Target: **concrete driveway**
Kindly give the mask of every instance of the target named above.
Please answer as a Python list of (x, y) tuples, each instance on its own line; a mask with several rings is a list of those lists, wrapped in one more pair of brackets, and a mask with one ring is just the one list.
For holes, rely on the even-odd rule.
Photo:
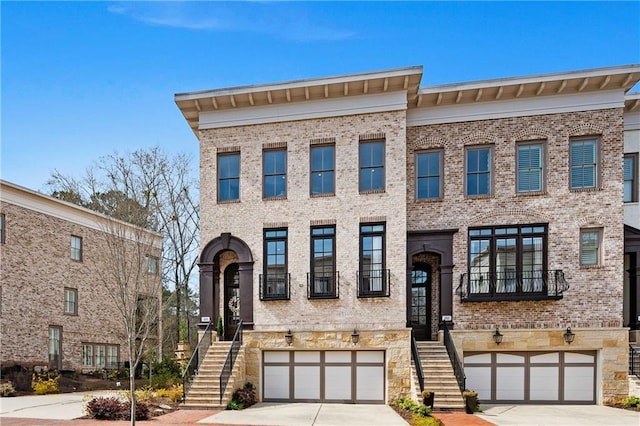
[(112, 391), (99, 391), (95, 392), (82, 392), (44, 395), (40, 395), (0, 398), (0, 418), (23, 418), (42, 419), (69, 420), (78, 418), (84, 416), (84, 401), (91, 396), (103, 396), (115, 393)]
[(249, 408), (241, 411), (224, 411), (199, 421), (198, 423), (252, 425), (305, 426), (349, 425), (354, 426), (362, 425), (373, 426), (377, 425), (384, 426), (404, 426), (409, 425), (392, 408), (386, 405), (366, 404), (337, 404), (315, 403), (259, 403)]
[(596, 426), (640, 426), (640, 412), (595, 405), (482, 405), (483, 412), (475, 415), (499, 426), (513, 425), (522, 426), (555, 426)]

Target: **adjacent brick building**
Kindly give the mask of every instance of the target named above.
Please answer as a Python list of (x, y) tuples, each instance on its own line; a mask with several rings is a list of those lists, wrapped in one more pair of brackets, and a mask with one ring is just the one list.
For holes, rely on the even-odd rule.
[(412, 391), (411, 336), (424, 341), (441, 339), (445, 323), (464, 367), (467, 387), (479, 390), (482, 402), (561, 403), (597, 403), (627, 395), (628, 327), (639, 327), (622, 312), (638, 312), (637, 283), (624, 277), (623, 154), (630, 106), (625, 114), (625, 94), (640, 78), (638, 65), (419, 88), (422, 67), (175, 95), (176, 102), (200, 141), (201, 215), (200, 307), (202, 326), (223, 316), (228, 340), (242, 319), (246, 378), (257, 385), (262, 399), (268, 401), (388, 402)]
[(126, 359), (126, 337), (121, 314), (106, 290), (103, 279), (111, 275), (114, 265), (108, 253), (107, 237), (112, 241), (125, 233), (136, 236), (127, 240), (128, 250), (139, 245), (145, 247), (146, 279), (152, 288), (161, 288), (160, 266), (162, 236), (104, 216), (88, 209), (44, 195), (5, 181), (0, 181), (0, 285), (1, 297), (0, 328), (1, 366), (47, 367), (55, 369), (87, 371), (119, 367)]

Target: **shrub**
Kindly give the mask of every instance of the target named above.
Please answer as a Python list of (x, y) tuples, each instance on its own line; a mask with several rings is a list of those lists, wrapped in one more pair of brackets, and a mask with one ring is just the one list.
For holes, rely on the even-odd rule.
[(230, 410), (242, 410), (244, 407), (242, 403), (239, 403), (234, 400), (231, 400), (227, 406), (227, 409)]
[(23, 367), (18, 365), (14, 365), (14, 366), (2, 369), (1, 377), (6, 380), (11, 382), (15, 390), (21, 392), (30, 392), (32, 389), (32, 376), (31, 372), (27, 369)]
[(168, 398), (172, 402), (178, 403), (182, 401), (183, 393), (183, 385), (181, 384), (179, 385), (174, 385), (170, 388), (162, 388), (157, 390), (156, 395), (159, 397)]
[(147, 386), (142, 387), (142, 388), (135, 390), (135, 393), (136, 401), (145, 402), (149, 402), (154, 396), (154, 391), (151, 387)]
[(48, 373), (33, 373), (32, 380), (32, 389), (36, 395), (43, 395), (47, 394), (56, 393), (59, 391), (59, 376), (54, 372), (50, 372)]
[(248, 382), (243, 386), (245, 387), (235, 390), (232, 396), (232, 401), (234, 401), (245, 408), (247, 408), (253, 405), (257, 402), (256, 390), (253, 384)]
[[(150, 412), (148, 404), (142, 401), (137, 401), (135, 409), (135, 420), (148, 420)], [(130, 416), (131, 406), (130, 400), (123, 403), (122, 404), (123, 418), (126, 420), (131, 420)]]
[(631, 408), (635, 407), (640, 408), (640, 397), (636, 396), (628, 396), (622, 400), (622, 405), (626, 408)]
[(14, 396), (16, 392), (14, 388), (12, 383), (10, 381), (0, 385), (0, 396), (3, 397), (7, 397)]
[(414, 402), (411, 398), (403, 397), (398, 399), (394, 403), (394, 405), (401, 410), (409, 411), (416, 415), (420, 417), (428, 417), (431, 415), (431, 411), (430, 407)]
[(123, 404), (117, 397), (96, 397), (87, 402), (85, 409), (87, 416), (94, 419), (103, 420), (115, 420), (124, 418)]
[(176, 360), (165, 357), (159, 362), (154, 362), (152, 365), (152, 370), (151, 385), (155, 388), (167, 388), (173, 385), (181, 383), (182, 379), (182, 368)]

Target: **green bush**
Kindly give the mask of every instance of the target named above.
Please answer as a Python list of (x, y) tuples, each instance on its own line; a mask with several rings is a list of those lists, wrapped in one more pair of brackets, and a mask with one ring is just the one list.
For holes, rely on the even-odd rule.
[(624, 398), (622, 402), (623, 406), (626, 408), (631, 408), (635, 407), (640, 408), (640, 397), (636, 396), (629, 396), (625, 398)]
[(232, 396), (232, 401), (243, 408), (247, 408), (253, 405), (257, 402), (257, 397), (255, 387), (251, 382), (247, 382), (244, 387), (235, 390)]
[(166, 357), (165, 357), (159, 362), (154, 362), (152, 365), (152, 369), (151, 386), (156, 389), (163, 388), (168, 388), (174, 385), (182, 384), (182, 368), (176, 360)]
[(422, 417), (428, 417), (431, 415), (431, 411), (430, 407), (420, 404), (418, 404), (411, 399), (412, 398), (403, 397), (398, 399), (394, 402), (395, 406), (402, 410), (410, 411), (416, 415)]

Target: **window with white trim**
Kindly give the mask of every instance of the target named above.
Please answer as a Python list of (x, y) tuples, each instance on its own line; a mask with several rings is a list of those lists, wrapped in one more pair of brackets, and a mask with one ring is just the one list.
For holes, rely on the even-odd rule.
[(78, 313), (78, 293), (77, 289), (73, 288), (64, 288), (64, 314), (77, 315)]
[(71, 255), (71, 259), (75, 261), (82, 261), (82, 238), (78, 236), (72, 235), (71, 238), (70, 243)]
[(571, 139), (570, 143), (570, 189), (590, 189), (598, 187), (599, 162), (598, 145), (598, 138), (592, 137), (588, 138)]
[(535, 143), (521, 143), (517, 145), (517, 158), (516, 162), (517, 172), (517, 193), (540, 192), (544, 190), (544, 147), (543, 143), (537, 142)]
[(602, 249), (601, 250), (602, 243), (602, 229), (582, 229), (580, 232), (580, 264), (586, 266), (601, 265)]

